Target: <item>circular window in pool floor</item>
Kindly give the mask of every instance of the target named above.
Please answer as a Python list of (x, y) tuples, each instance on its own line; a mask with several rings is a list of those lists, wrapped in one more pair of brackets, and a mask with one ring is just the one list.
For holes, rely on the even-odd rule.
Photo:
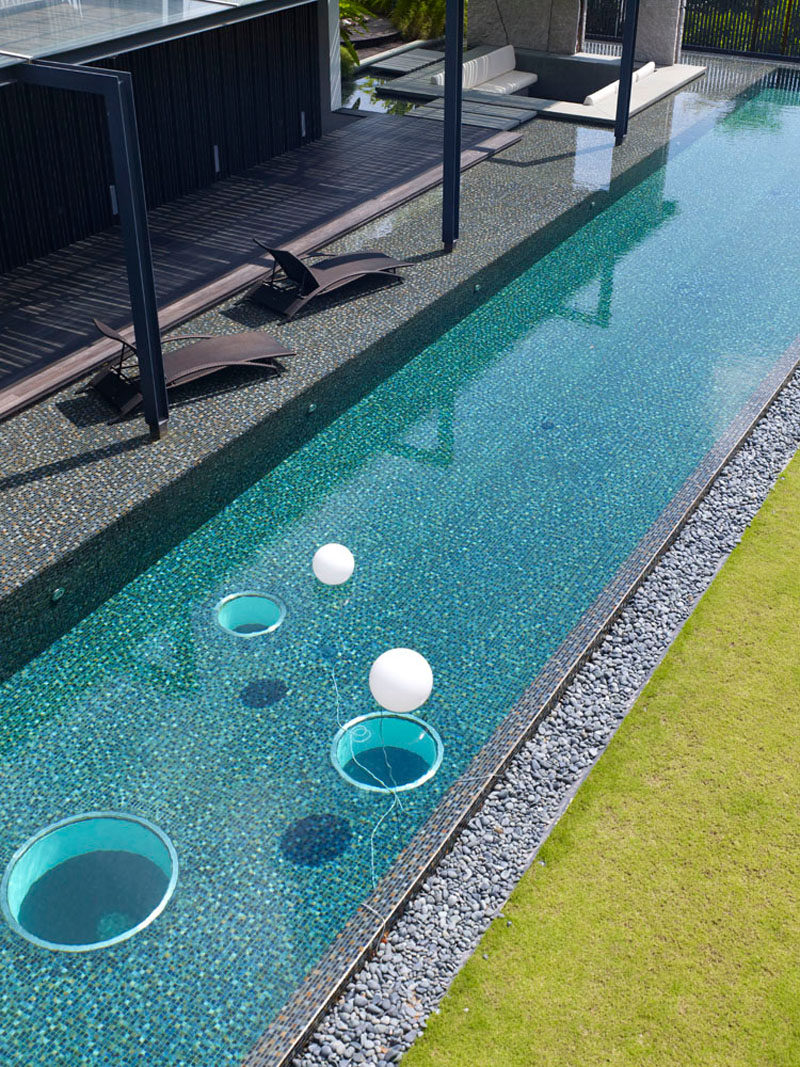
[(221, 628), (228, 633), (240, 638), (253, 638), (272, 633), (280, 627), (286, 615), (286, 608), (283, 602), (275, 595), (251, 591), (246, 591), (232, 594), (222, 599), (217, 605), (215, 611), (217, 621)]
[(439, 735), (429, 724), (413, 715), (396, 713), (372, 713), (352, 720), (338, 731), (332, 743), (331, 756), (334, 767), (345, 780), (360, 789), (382, 793), (389, 793), (415, 789), (429, 780), (436, 774), (443, 758), (443, 744)]
[(164, 909), (173, 894), (178, 878), (177, 854), (170, 840), (160, 829), (143, 818), (114, 812), (94, 812), (71, 817), (45, 828), (23, 845), (8, 863), (0, 888), (0, 904), (9, 927), (32, 943), (55, 951), (84, 952), (105, 948), (126, 940), (149, 925)]

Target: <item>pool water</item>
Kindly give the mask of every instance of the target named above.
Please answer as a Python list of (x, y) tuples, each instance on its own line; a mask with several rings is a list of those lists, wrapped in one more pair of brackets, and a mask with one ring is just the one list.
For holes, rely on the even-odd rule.
[(48, 871), (33, 884), (23, 900), (18, 917), (19, 924), (30, 933), (43, 940), (63, 945), (86, 945), (110, 939), (132, 928), (152, 913), (162, 900), (168, 885), (168, 876), (147, 857), (124, 851), (95, 851), (66, 860)]
[(366, 752), (360, 753), (345, 764), (344, 771), (351, 778), (364, 785), (371, 786), (377, 784), (384, 787), (398, 786), (421, 779), (429, 769), (428, 762), (415, 752), (387, 744), (385, 747), (372, 749)]
[(342, 107), (360, 111), (399, 115), (407, 114), (416, 106), (414, 101), (380, 96), (377, 90), (390, 82), (392, 78), (375, 74), (363, 73), (350, 80), (344, 81), (342, 85)]
[[(238, 1064), (372, 886), (370, 839), (393, 799), (348, 785), (330, 764), (330, 743), (342, 723), (376, 709), (366, 684), (370, 665), (386, 648), (415, 647), (434, 667), (434, 692), (421, 711), (445, 742), (439, 773), (396, 805), (375, 834), (377, 874), (384, 872), (800, 331), (800, 197), (800, 95), (772, 88), (756, 94), (469, 316), (21, 671), (0, 692), (0, 707), (8, 736), (0, 757), (4, 802), (0, 863), (41, 826), (79, 811), (113, 808), (151, 818), (172, 837), (180, 862), (179, 886), (164, 913), (150, 927), (113, 949), (80, 957), (55, 956), (7, 932), (1, 939), (0, 1059), (9, 1064)], [(221, 630), (214, 608), (232, 592), (262, 590), (277, 594), (286, 605), (286, 620), (274, 633), (246, 640)], [(323, 589), (310, 574), (317, 546), (334, 539), (352, 548), (356, 575), (343, 590)]]

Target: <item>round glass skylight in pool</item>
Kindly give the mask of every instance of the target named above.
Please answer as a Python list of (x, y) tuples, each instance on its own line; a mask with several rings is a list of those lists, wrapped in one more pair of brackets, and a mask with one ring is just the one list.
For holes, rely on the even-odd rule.
[(229, 595), (219, 602), (216, 608), (216, 618), (222, 629), (235, 636), (245, 638), (252, 638), (272, 633), (280, 627), (286, 615), (286, 608), (283, 602), (273, 594), (267, 594), (254, 591), (247, 591)]
[(363, 790), (381, 793), (389, 793), (415, 789), (433, 777), (440, 766), (443, 755), (443, 744), (439, 735), (429, 724), (412, 715), (393, 713), (373, 713), (353, 719), (337, 732), (331, 747), (331, 759), (336, 770), (349, 783)]
[(54, 950), (84, 952), (105, 948), (125, 940), (149, 925), (165, 908), (177, 884), (178, 862), (174, 846), (158, 827), (136, 816), (111, 812), (93, 812), (68, 818), (45, 828), (23, 845), (11, 859), (0, 887), (0, 902), (4, 917), (11, 929), (34, 944)]

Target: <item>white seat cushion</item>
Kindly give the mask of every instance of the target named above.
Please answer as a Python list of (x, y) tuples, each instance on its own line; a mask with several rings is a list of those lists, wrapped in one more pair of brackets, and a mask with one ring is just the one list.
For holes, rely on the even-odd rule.
[(510, 71), (491, 80), (474, 86), (477, 91), (499, 94), (509, 94), (517, 92), (533, 84), (538, 81), (538, 75), (522, 71)]
[[(585, 106), (592, 106), (599, 103), (608, 98), (617, 94), (619, 89), (619, 81), (616, 81), (588, 95), (583, 102)], [(656, 68), (654, 62), (650, 61), (633, 73), (632, 82), (635, 84), (654, 72)]]
[[(463, 62), (463, 89), (472, 88), (483, 82), (494, 79), (498, 76), (514, 70), (516, 60), (513, 46), (508, 45), (478, 57)], [(438, 85), (444, 85), (445, 75), (443, 70), (431, 77), (431, 84)]]
[(619, 86), (619, 81), (615, 81), (586, 96), (583, 102), (584, 106), (593, 106), (613, 96), (618, 92)]

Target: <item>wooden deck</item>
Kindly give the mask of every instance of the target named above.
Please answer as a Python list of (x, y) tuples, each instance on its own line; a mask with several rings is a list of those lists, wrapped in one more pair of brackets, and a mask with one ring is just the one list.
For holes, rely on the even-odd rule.
[(381, 74), (402, 75), (411, 74), (432, 63), (444, 60), (444, 51), (422, 48), (418, 48), (372, 63), (369, 70)]
[[(472, 126), (502, 130), (510, 130), (537, 117), (537, 113), (533, 110), (513, 107), (502, 100), (498, 103), (472, 102), (466, 100), (462, 102), (462, 127)], [(443, 98), (437, 98), (424, 107), (417, 107), (409, 113), (413, 117), (444, 122), (445, 105)]]
[[(176, 324), (253, 283), (267, 269), (267, 262), (252, 240), (253, 235), (303, 251), (318, 247), (437, 184), (441, 180), (442, 126), (403, 117), (374, 114), (366, 117), (337, 116), (337, 128), (317, 141), (149, 213), (155, 278), (162, 328)], [(0, 297), (0, 417), (6, 416), (87, 372), (114, 349), (107, 341), (97, 341), (91, 318), (98, 317), (122, 330), (131, 323), (128, 293), (119, 230), (113, 228), (4, 275)], [(515, 140), (515, 136), (478, 128), (464, 128), (462, 166), (470, 166)]]

